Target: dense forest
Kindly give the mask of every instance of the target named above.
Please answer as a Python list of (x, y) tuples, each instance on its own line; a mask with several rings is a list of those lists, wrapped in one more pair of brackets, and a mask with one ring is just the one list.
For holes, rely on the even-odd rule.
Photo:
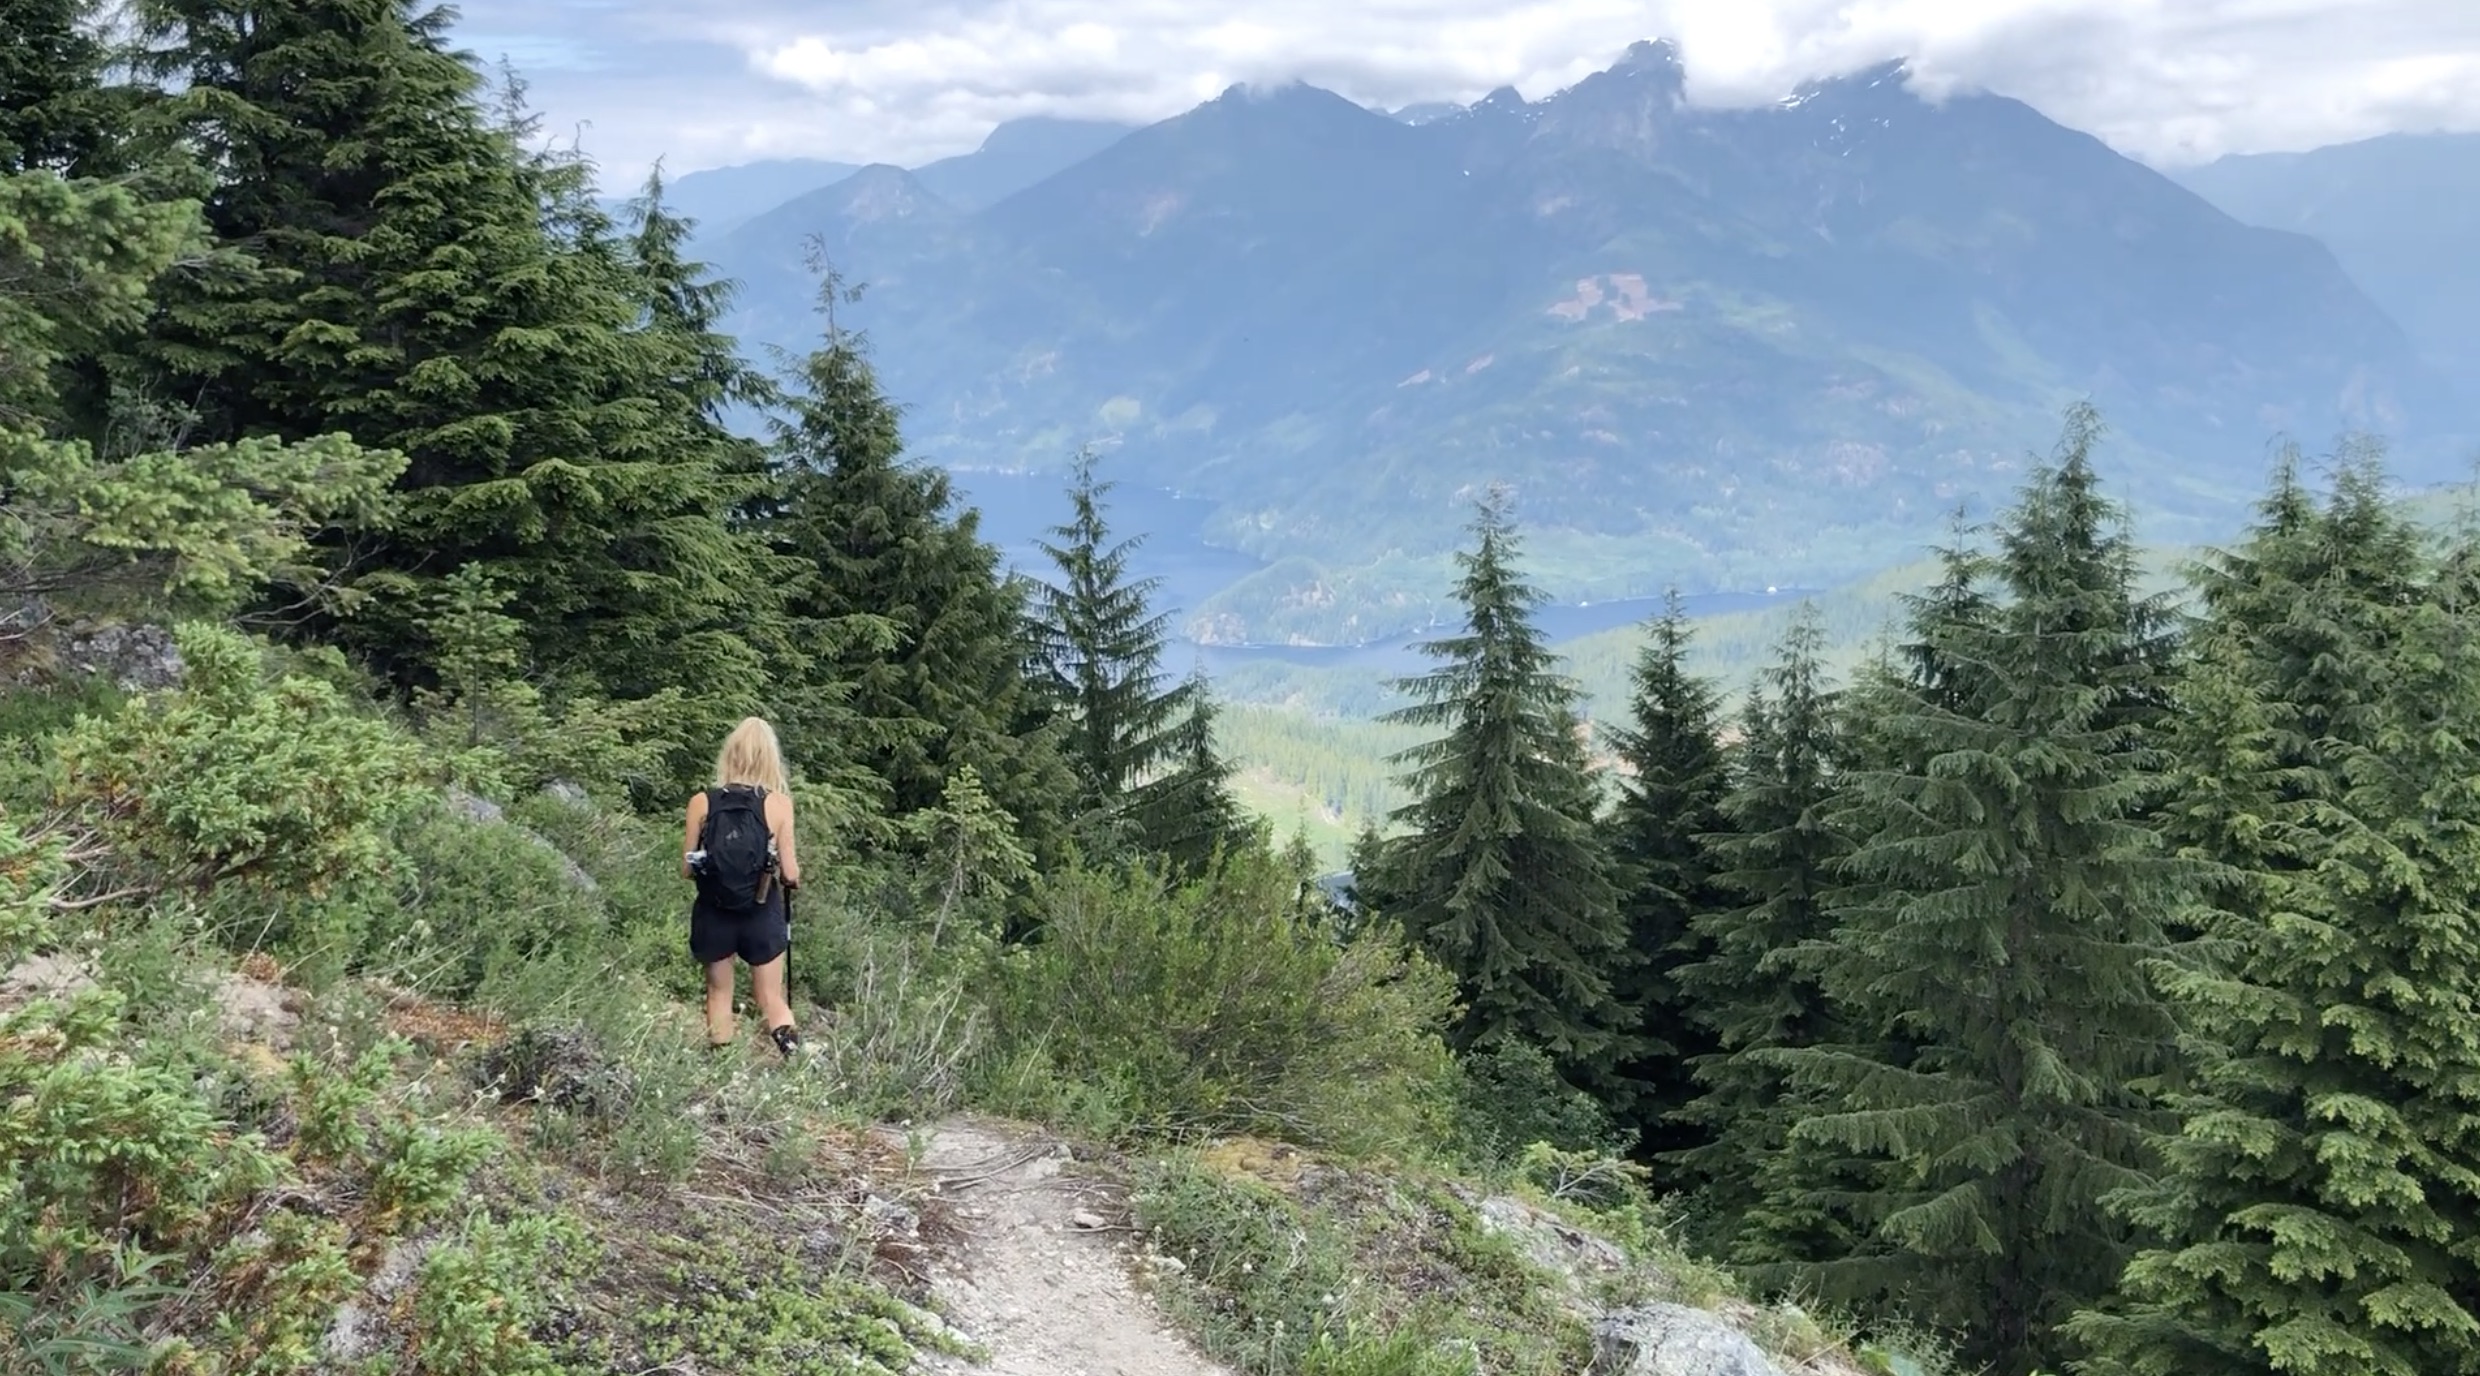
[[(517, 1024), (642, 1046), (696, 977), (677, 948), (676, 812), (733, 722), (762, 714), (783, 733), (827, 912), (801, 970), (846, 1114), (917, 1113), (965, 1100), (1135, 1141), (1229, 1131), (1484, 1169), (1598, 1160), (1684, 1245), (1877, 1331), (1942, 1335), (1967, 1371), (2431, 1376), (2480, 1370), (2480, 757), (2480, 541), (2406, 516), (2371, 450), (2348, 451), (2317, 488), (2286, 458), (2247, 530), (2158, 591), (2095, 469), (2101, 418), (2080, 407), (2004, 513), (1956, 535), (1881, 652), (1836, 662), (1819, 618), (1800, 619), (1744, 693), (1691, 672), (1695, 628), (1674, 608), (1642, 637), (1624, 715), (1596, 722), (1534, 624), (1516, 510), (1497, 492), (1476, 510), (1456, 592), (1465, 617), (1386, 721), (1345, 731), (1395, 751), (1389, 780), (1296, 761), (1332, 807), (1373, 814), (1342, 902), (1322, 890), (1305, 843), (1244, 815), (1210, 683), (1164, 673), (1165, 624), (1110, 522), (1105, 460), (1081, 456), (1044, 580), (1010, 577), (938, 469), (911, 458), (831, 264), (819, 264), (817, 347), (773, 374), (716, 331), (732, 288), (689, 260), (658, 175), (617, 223), (599, 211), (591, 163), (539, 139), (519, 84), (453, 51), (446, 16), (392, 0), (147, 0), (109, 31), (82, 0), (9, 0), (0, 14), (0, 622), (9, 753), (0, 763), (0, 970), (105, 951), (94, 996), (0, 1003), (0, 1301), (35, 1370), (323, 1370), (309, 1314), (388, 1235), (448, 1217), (486, 1148), (381, 1111), (377, 1034), (269, 1089), (172, 1019), (185, 952), (268, 959), (318, 991), (382, 981)], [(489, 1324), (445, 1299), (402, 1320), (434, 1371), (587, 1371), (687, 1350), (653, 1310), (588, 1340), (516, 1302), (557, 1229), (508, 1213), (472, 1215), (422, 1274), (447, 1297), (499, 1288)], [(682, 1105), (641, 1065), (631, 1094), (559, 1100), (604, 1169), (688, 1172)], [(77, 669), (101, 626), (176, 627), (179, 673), (138, 686)], [(1448, 1372), (1419, 1344), (1348, 1367), (1319, 1333), (1273, 1324), (1249, 1370)], [(1481, 1326), (1487, 1370), (1552, 1370), (1557, 1359)], [(315, 1181), (348, 1177), (355, 1222), (301, 1204)], [(807, 1369), (700, 1350), (714, 1369)]]

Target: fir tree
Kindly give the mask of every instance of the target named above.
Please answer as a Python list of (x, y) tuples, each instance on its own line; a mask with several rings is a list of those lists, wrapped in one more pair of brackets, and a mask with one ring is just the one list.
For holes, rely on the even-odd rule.
[(2292, 1373), (2296, 1376), (2428, 1376), (2480, 1370), (2480, 1021), (2472, 992), (2480, 981), (2480, 689), (2471, 605), (2419, 548), (2417, 532), (2383, 500), (2381, 472), (2365, 458), (2346, 467), (2324, 512), (2312, 512), (2286, 463), (2248, 541), (2198, 571), (2209, 607), (2181, 691), (2186, 797), (2174, 823), (2196, 844), (2222, 847), (2240, 874), (2221, 889), (2203, 958), (2181, 963), (2167, 979), (2190, 1032), (2194, 1087), (2175, 1101), (2183, 1129), (2166, 1141), (2167, 1177), (2113, 1203), (2164, 1241), (2126, 1267), (2119, 1301), (2074, 1320), (2094, 1373)]
[[(2073, 412), (2057, 461), (2036, 473), (1999, 530), (1991, 570), (2007, 597), (1976, 618), (1920, 624), (1920, 640), (1982, 680), (1963, 712), (1941, 703), (1934, 683), (1882, 695), (1871, 730), (1890, 758), (1851, 777), (1837, 824), (1856, 839), (1833, 939), (1812, 955), (1831, 997), (1855, 1024), (1840, 1042), (1775, 1055), (1826, 1100), (1792, 1135), (1838, 1162), (1834, 1173), (1810, 1182), (1809, 1199), (1846, 1212), (1867, 1237), (1858, 1253), (1815, 1269), (1829, 1296), (1904, 1302), (1922, 1318), (1965, 1332), (1970, 1355), (2011, 1376), (2055, 1362), (2058, 1322), (2106, 1292), (2131, 1249), (2099, 1201), (2147, 1178), (2154, 1113), (2140, 1085), (2170, 1066), (2176, 1029), (2145, 976), (2193, 889), (2197, 868), (2165, 854), (2144, 820), (2160, 783), (2145, 727), (2158, 702), (2166, 648), (2157, 607), (2136, 595), (2127, 538), (2091, 467), (2093, 417)], [(1847, 1191), (1846, 1152), (1887, 1163), (1879, 1189), (1856, 1198)]]
[(1094, 455), (1081, 452), (1071, 474), (1072, 519), (1051, 531), (1057, 542), (1043, 542), (1059, 579), (1041, 592), (1041, 654), (1050, 700), (1065, 720), (1064, 749), (1083, 786), (1079, 809), (1101, 847), (1145, 843), (1129, 809), (1132, 792), (1157, 777), (1176, 749), (1179, 723), (1200, 689), (1193, 681), (1165, 686), (1160, 657), (1168, 636), (1169, 616), (1151, 607), (1159, 579), (1130, 579), (1127, 567), (1143, 536), (1112, 542), (1105, 501), (1113, 484), (1096, 478)]
[[(761, 681), (757, 660), (729, 634), (769, 585), (722, 522), (741, 490), (664, 376), (664, 350), (651, 345), (617, 255), (575, 222), (576, 180), (518, 152), (510, 118), (496, 125), (480, 107), (478, 73), (446, 44), (447, 11), (415, 12), (406, 0), (148, 0), (141, 8), (156, 68), (175, 83), (184, 136), (218, 175), (206, 216), (221, 242), (247, 250), (257, 270), (185, 279), (146, 342), (159, 384), (198, 398), (203, 435), (302, 438), (339, 431), (408, 456), (398, 520), (331, 545), (363, 604), (349, 622), (313, 622), (409, 685), (429, 677), (420, 629), (436, 580), (477, 562), (524, 612), (534, 670), (547, 679), (663, 681), (699, 691)], [(546, 222), (563, 205), (569, 231), (556, 236)]]
[(1706, 841), (1717, 895), (1734, 899), (1699, 912), (1692, 923), (1701, 958), (1674, 972), (1682, 997), (1714, 1047), (1692, 1064), (1699, 1093), (1682, 1114), (1709, 1138), (1669, 1158), (1694, 1186), (1710, 1249), (1720, 1254), (1767, 1259), (1820, 1257), (1845, 1236), (1782, 1193), (1785, 1147), (1803, 1106), (1769, 1053), (1832, 1041), (1835, 1023), (1817, 971), (1796, 959), (1834, 927), (1825, 903), (1847, 843), (1828, 823), (1843, 763), (1839, 700), (1820, 661), (1825, 636), (1813, 605), (1805, 604), (1741, 710), (1741, 738), (1731, 753), (1728, 793), (1719, 801), (1720, 820)]
[(1627, 934), (1608, 858), (1594, 822), (1594, 791), (1579, 738), (1576, 687), (1559, 673), (1530, 617), (1542, 594), (1520, 579), (1504, 493), (1494, 490), (1480, 505), (1473, 548), (1457, 555), (1467, 631), (1423, 646), (1440, 667), (1397, 685), (1419, 700), (1388, 715), (1390, 721), (1438, 729), (1442, 735), (1397, 757), (1414, 800), (1394, 816), (1409, 832), (1386, 843), (1379, 880), (1388, 908), (1413, 941), (1459, 980), (1465, 1008), (1451, 1038), (1459, 1051), (1490, 1050), (1509, 1042), (1538, 1048), (1580, 1085), (1605, 1083), (1612, 1066), (1634, 1053), (1633, 1035), (1611, 993), (1610, 972), (1627, 960)]
[(864, 337), (834, 324), (830, 309), (844, 288), (830, 271), (821, 282), (828, 336), (804, 361), (776, 427), (777, 496), (758, 522), (776, 551), (801, 566), (786, 588), (793, 636), (811, 679), (842, 685), (837, 716), (847, 722), (848, 754), (879, 783), (887, 813), (898, 820), (941, 806), (957, 770), (970, 765), (992, 803), (1015, 818), (1027, 845), (1045, 862), (1057, 858), (1056, 825), (1067, 780), (1050, 736), (1019, 729), (1030, 690), (1024, 667), (1030, 644), (1021, 586), (1000, 576), (998, 550), (979, 536), (979, 513), (960, 505), (946, 472), (904, 457), (897, 409), (880, 391)]
[(1193, 876), (1208, 872), (1216, 858), (1236, 847), (1263, 839), (1245, 819), (1230, 789), (1232, 769), (1219, 753), (1214, 736), (1216, 706), (1201, 674), (1187, 682), (1188, 710), (1173, 729), (1162, 773), (1135, 789), (1130, 808), (1141, 843), (1148, 852), (1165, 857), (1176, 873)]
[(1693, 1017), (1677, 980), (1678, 968), (1701, 960), (1710, 948), (1694, 927), (1700, 917), (1733, 906), (1718, 883), (1707, 839), (1724, 828), (1721, 806), (1727, 785), (1717, 690), (1686, 667), (1693, 630), (1674, 590), (1633, 667), (1630, 725), (1616, 733), (1616, 749), (1625, 768), (1611, 824), (1613, 854), (1636, 966), (1616, 982), (1615, 997), (1634, 1017), (1641, 1045), (1616, 1073), (1621, 1090), (1612, 1107), (1639, 1131), (1641, 1151), (1653, 1155), (1683, 1151), (1709, 1138), (1677, 1116), (1695, 1096), (1691, 1064), (1718, 1049), (1711, 1029)]

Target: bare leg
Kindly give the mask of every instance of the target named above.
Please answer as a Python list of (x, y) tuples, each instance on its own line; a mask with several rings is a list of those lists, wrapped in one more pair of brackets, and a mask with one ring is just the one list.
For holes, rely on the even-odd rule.
[(728, 958), (708, 964), (706, 968), (705, 1017), (710, 1044), (719, 1045), (731, 1042), (736, 1034), (733, 1005), (736, 977), (734, 960)]
[(795, 1020), (789, 1006), (786, 985), (786, 964), (785, 957), (779, 956), (773, 960), (751, 967), (754, 998), (765, 1027), (770, 1031), (792, 1025)]

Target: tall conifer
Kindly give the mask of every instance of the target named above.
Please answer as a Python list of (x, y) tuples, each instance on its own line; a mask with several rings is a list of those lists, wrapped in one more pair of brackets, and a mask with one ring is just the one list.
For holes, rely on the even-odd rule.
[(1829, 823), (1844, 760), (1839, 697), (1820, 662), (1825, 638), (1813, 605), (1804, 605), (1741, 710), (1741, 738), (1731, 753), (1729, 791), (1719, 802), (1721, 821), (1707, 841), (1720, 902), (1693, 919), (1700, 958), (1677, 969), (1675, 979), (1688, 1007), (1714, 1045), (1692, 1067), (1699, 1093), (1682, 1114), (1710, 1138), (1677, 1153), (1669, 1162), (1695, 1190), (1708, 1245), (1719, 1254), (1776, 1258), (1817, 1254), (1791, 1216), (1801, 1206), (1778, 1195), (1784, 1150), (1802, 1104), (1770, 1053), (1830, 1041), (1833, 1017), (1817, 973), (1798, 958), (1833, 929), (1826, 899), (1847, 844)]
[(1170, 617), (1151, 604), (1159, 579), (1129, 577), (1129, 563), (1144, 536), (1113, 540), (1107, 516), (1107, 497), (1114, 484), (1097, 476), (1095, 456), (1089, 451), (1078, 455), (1070, 482), (1071, 515), (1042, 546), (1057, 571), (1040, 595), (1040, 653), (1050, 702), (1063, 719), (1065, 752), (1082, 784), (1079, 811), (1086, 820), (1089, 844), (1105, 849), (1148, 845), (1133, 809), (1134, 791), (1163, 775), (1180, 740), (1179, 726), (1203, 688), (1194, 681), (1166, 684), (1162, 661)]
[(2175, 1100), (2183, 1129), (2166, 1141), (2167, 1177), (2113, 1203), (2165, 1241), (2127, 1266), (2119, 1299), (2074, 1321), (2095, 1373), (2428, 1376), (2480, 1371), (2480, 956), (2480, 641), (2460, 580), (2441, 579), (2412, 526), (2384, 500), (2381, 471), (2364, 458), (2345, 467), (2327, 508), (2313, 513), (2286, 464), (2248, 541), (2198, 570), (2209, 608), (2182, 690), (2183, 805), (2172, 821), (2193, 844), (2221, 851), (2237, 872), (2206, 921), (2205, 957), (2179, 966), (2168, 981), (2191, 1032), (2194, 1088)]
[(1641, 1043), (1634, 1057), (1618, 1066), (1613, 1108), (1639, 1131), (1639, 1151), (1653, 1155), (1683, 1150), (1709, 1139), (1707, 1133), (1676, 1117), (1696, 1095), (1691, 1064), (1719, 1049), (1711, 1028), (1693, 1016), (1676, 975), (1680, 967), (1697, 962), (1711, 949), (1694, 925), (1701, 916), (1734, 906), (1717, 880), (1709, 838), (1723, 830), (1722, 803), (1727, 787), (1718, 690), (1687, 668), (1693, 628), (1674, 590), (1633, 667), (1629, 724), (1616, 733), (1616, 750), (1624, 768), (1611, 823), (1612, 846), (1635, 965), (1615, 982), (1615, 995), (1634, 1019)]
[(1503, 492), (1492, 490), (1473, 523), (1474, 546), (1457, 555), (1466, 631), (1422, 647), (1440, 666), (1399, 685), (1418, 700), (1389, 714), (1392, 722), (1438, 729), (1438, 738), (1398, 755), (1412, 800), (1395, 815), (1408, 831), (1386, 843), (1380, 887), (1409, 936), (1460, 981), (1465, 1009), (1452, 1039), (1464, 1051), (1514, 1040), (1545, 1052), (1579, 1085), (1600, 1085), (1618, 1062), (1634, 1053), (1634, 1032), (1612, 994), (1610, 973), (1628, 960), (1627, 933), (1607, 853), (1594, 822), (1595, 792), (1581, 747), (1575, 684), (1560, 674), (1531, 617), (1542, 593), (1523, 581), (1516, 564), (1519, 547)]
[(1919, 625), (1920, 640), (1983, 681), (1957, 710), (1927, 682), (1880, 695), (1869, 731), (1886, 758), (1852, 774), (1838, 824), (1856, 839), (1833, 938), (1814, 963), (1851, 1023), (1842, 1042), (1778, 1054), (1799, 1082), (1827, 1096), (1792, 1140), (1887, 1163), (1878, 1190), (1855, 1198), (1840, 1177), (1812, 1184), (1811, 1199), (1846, 1213), (1865, 1236), (1855, 1254), (1814, 1269), (1829, 1296), (1905, 1303), (1923, 1318), (1965, 1332), (1971, 1355), (2004, 1376), (2020, 1376), (2057, 1361), (2057, 1323), (2107, 1291), (2132, 1248), (2099, 1201), (2146, 1179), (2156, 1118), (2141, 1085), (2170, 1066), (2176, 1029), (2146, 977), (2192, 893), (2196, 868), (2164, 853), (2145, 821), (2160, 786), (2147, 728), (2158, 708), (2166, 647), (2157, 607), (2135, 591), (2129, 541), (2090, 464), (2098, 423), (2082, 409), (2071, 414), (2057, 461), (2037, 472), (1999, 528), (1990, 567), (2005, 599), (1977, 616)]
[(955, 772), (970, 765), (994, 802), (1013, 816), (1040, 860), (1055, 859), (1064, 772), (1049, 734), (1019, 729), (1029, 687), (1024, 668), (1030, 644), (1021, 585), (1001, 577), (998, 550), (979, 536), (979, 513), (959, 503), (946, 472), (905, 458), (897, 408), (882, 394), (862, 336), (835, 324), (830, 311), (842, 284), (829, 272), (820, 287), (828, 312), (827, 337), (803, 362), (776, 427), (777, 496), (759, 523), (777, 552), (802, 566), (786, 589), (800, 651), (816, 678), (842, 686), (838, 714), (851, 717), (850, 755), (880, 782), (890, 814), (899, 818), (940, 806)]
[[(334, 556), (364, 600), (358, 617), (327, 628), (409, 683), (427, 677), (420, 629), (444, 576), (477, 563), (525, 615), (537, 674), (588, 680), (647, 671), (685, 688), (749, 680), (755, 664), (728, 636), (766, 589), (722, 521), (742, 490), (663, 377), (662, 349), (647, 347), (632, 289), (592, 225), (576, 223), (577, 175), (516, 148), (522, 117), (494, 118), (482, 108), (479, 73), (447, 44), (448, 10), (418, 10), (407, 0), (145, 0), (140, 9), (156, 68), (173, 82), (184, 135), (218, 176), (206, 214), (220, 240), (251, 255), (256, 272), (200, 276), (172, 290), (146, 350), (164, 386), (197, 399), (204, 436), (301, 438), (337, 431), (408, 455), (399, 520), (336, 543)], [(710, 628), (698, 645), (680, 643), (689, 627)]]

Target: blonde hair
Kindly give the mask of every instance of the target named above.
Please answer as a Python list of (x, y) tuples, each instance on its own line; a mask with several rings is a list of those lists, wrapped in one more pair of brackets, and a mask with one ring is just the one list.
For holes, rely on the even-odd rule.
[(787, 772), (776, 734), (765, 720), (754, 716), (743, 719), (725, 739), (716, 761), (715, 783), (718, 788), (741, 784), (756, 785), (772, 793), (788, 793)]

